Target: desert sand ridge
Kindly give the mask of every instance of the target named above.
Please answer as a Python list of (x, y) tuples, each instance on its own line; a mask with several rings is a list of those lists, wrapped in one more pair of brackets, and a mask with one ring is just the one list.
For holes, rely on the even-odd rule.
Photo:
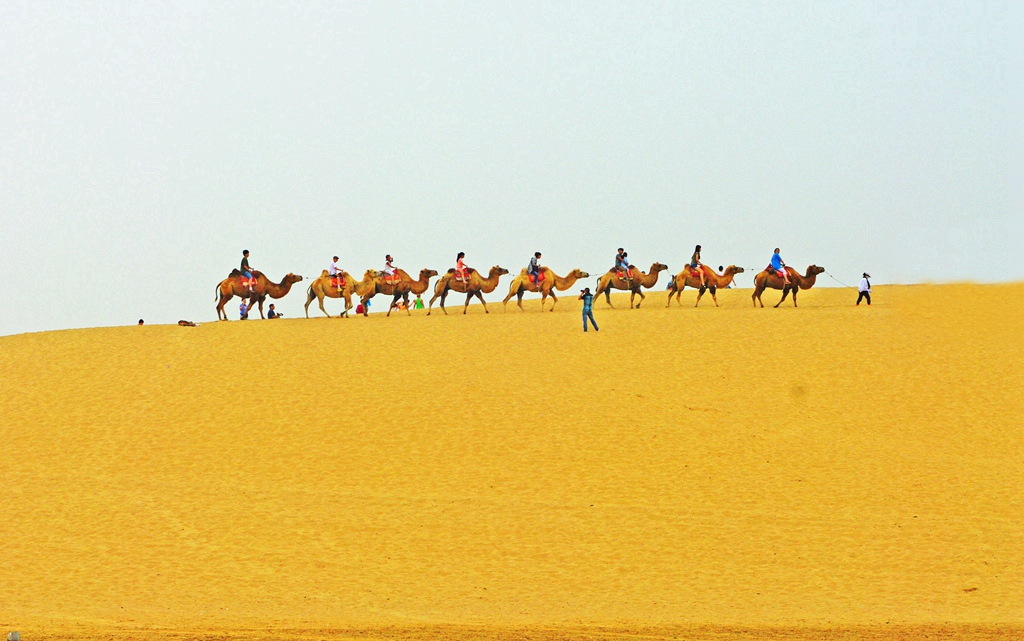
[(450, 315), (303, 319), (88, 329), (1, 337), (0, 441), (4, 457), (0, 495), (0, 628), (21, 630), (23, 638), (601, 638), (629, 636), (711, 638), (1020, 638), (1024, 619), (1024, 284), (875, 287), (875, 306), (855, 308), (848, 288), (802, 291), (799, 308), (753, 309), (749, 289), (718, 291), (720, 307), (690, 308), (697, 292), (683, 292), (683, 307), (664, 308), (665, 292), (650, 291), (641, 310), (628, 310), (628, 294), (594, 306), (601, 333), (582, 334), (578, 302), (566, 291), (555, 313), (495, 305)]

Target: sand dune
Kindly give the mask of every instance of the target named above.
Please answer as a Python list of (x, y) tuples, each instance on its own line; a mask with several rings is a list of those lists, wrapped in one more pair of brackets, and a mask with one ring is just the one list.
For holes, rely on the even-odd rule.
[(1, 337), (0, 628), (21, 630), (24, 638), (603, 638), (629, 636), (708, 638), (904, 638), (908, 636), (1016, 638), (1024, 631), (1024, 285), (877, 287), (874, 307), (853, 307), (850, 289), (814, 289), (801, 293), (800, 308), (752, 309), (749, 290), (720, 291), (721, 304), (664, 308), (665, 292), (651, 292), (640, 311), (594, 304), (601, 333), (582, 334), (578, 302), (563, 296), (555, 313), (478, 308), (462, 314), (238, 322), (77, 330)]

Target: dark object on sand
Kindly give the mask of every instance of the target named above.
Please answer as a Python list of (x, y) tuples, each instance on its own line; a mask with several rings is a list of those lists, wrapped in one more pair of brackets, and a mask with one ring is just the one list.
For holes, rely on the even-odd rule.
[(191, 321), (185, 320), (179, 320), (178, 323), (179, 326), (191, 327), (195, 327), (198, 325), (197, 324)]

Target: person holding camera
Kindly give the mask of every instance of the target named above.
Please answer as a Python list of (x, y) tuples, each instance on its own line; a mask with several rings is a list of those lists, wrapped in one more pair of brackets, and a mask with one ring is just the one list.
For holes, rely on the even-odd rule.
[(583, 288), (578, 299), (583, 301), (583, 308), (582, 312), (583, 316), (583, 331), (586, 333), (588, 329), (587, 323), (588, 319), (593, 326), (596, 332), (600, 330), (593, 316), (592, 309), (593, 296), (590, 291), (590, 288)]

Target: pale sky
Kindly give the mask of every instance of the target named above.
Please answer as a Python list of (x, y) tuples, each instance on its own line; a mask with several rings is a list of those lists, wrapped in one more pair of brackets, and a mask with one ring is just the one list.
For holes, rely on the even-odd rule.
[[(459, 250), (475, 268), (500, 264), (516, 273), (536, 250), (558, 274), (577, 266), (595, 275), (609, 268), (618, 245), (644, 270), (656, 260), (679, 272), (698, 242), (707, 263), (760, 269), (778, 245), (787, 262), (801, 270), (813, 262), (850, 284), (868, 270), (876, 283), (1024, 280), (1023, 3), (980, 2), (658, 2), (362, 2), (358, 3), (174, 2), (43, 3), (0, 0), (0, 334), (87, 326), (215, 320), (214, 288), (249, 248), (252, 264), (277, 281), (287, 272), (316, 277), (336, 253), (351, 273), (382, 267), (386, 252), (408, 271), (450, 268)], [(301, 316), (306, 283), (278, 304), (288, 316)], [(504, 297), (507, 278), (489, 299)]]

